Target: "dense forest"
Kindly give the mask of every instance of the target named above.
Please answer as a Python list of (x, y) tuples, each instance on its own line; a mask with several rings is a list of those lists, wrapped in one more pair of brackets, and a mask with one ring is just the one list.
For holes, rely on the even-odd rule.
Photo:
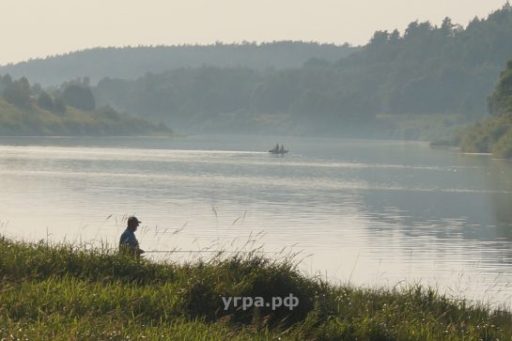
[(46, 85), (58, 85), (65, 81), (81, 77), (89, 77), (93, 83), (104, 77), (127, 79), (134, 79), (142, 76), (148, 72), (157, 73), (184, 67), (199, 67), (205, 65), (224, 67), (246, 67), (258, 70), (300, 67), (303, 63), (312, 58), (319, 58), (330, 61), (336, 61), (358, 49), (346, 45), (341, 46), (304, 42), (282, 41), (278, 42), (257, 44), (247, 42), (239, 44), (190, 45), (172, 46), (105, 48), (96, 48), (40, 59), (36, 59), (10, 65), (0, 66), (0, 74), (9, 74), (14, 77), (26, 77), (35, 82)]
[(464, 131), (460, 137), (460, 143), (462, 150), (466, 152), (493, 153), (496, 157), (505, 158), (512, 158), (512, 59), (508, 64), (507, 69), (501, 73), (499, 82), (493, 94), (489, 99), (489, 107), (492, 117), (477, 123)]
[(231, 67), (209, 66), (180, 68), (161, 73), (149, 73), (135, 80), (103, 78), (93, 90), (101, 103), (145, 117), (163, 120), (178, 129), (188, 131), (261, 132), (280, 132), (347, 135), (356, 132), (384, 137), (393, 136), (393, 132), (408, 120), (427, 122), (422, 126), (410, 125), (401, 137), (420, 138), (425, 126), (435, 126), (446, 131), (463, 122), (474, 121), (487, 113), (487, 96), (492, 92), (501, 71), (512, 55), (512, 8), (508, 4), (483, 19), (474, 18), (465, 28), (455, 24), (447, 17), (439, 27), (427, 22), (411, 22), (404, 33), (383, 31), (376, 32), (370, 42), (359, 50), (334, 62), (320, 58), (311, 59), (300, 67), (277, 70), (260, 70), (247, 67)]
[(61, 135), (113, 135), (117, 136), (126, 135), (146, 135), (163, 134), (168, 135), (172, 132), (163, 124), (159, 125), (152, 124), (141, 118), (136, 118), (121, 114), (109, 107), (97, 107), (95, 98), (86, 80), (78, 80), (64, 83), (61, 87), (47, 91), (37, 84), (32, 86), (26, 78), (15, 80), (7, 75), (0, 78), (0, 135), (5, 136), (21, 135), (28, 136)]

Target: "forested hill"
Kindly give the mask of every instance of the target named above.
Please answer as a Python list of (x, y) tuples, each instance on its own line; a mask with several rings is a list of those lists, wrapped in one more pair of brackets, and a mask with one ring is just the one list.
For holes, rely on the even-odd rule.
[(77, 80), (63, 84), (60, 89), (54, 89), (48, 92), (37, 85), (32, 86), (26, 78), (14, 80), (9, 76), (0, 76), (0, 136), (84, 136), (118, 136), (149, 135), (170, 136), (172, 132), (168, 127), (162, 124), (157, 125), (140, 118), (134, 118), (118, 112), (108, 107), (97, 107), (95, 99), (87, 83)]
[(392, 113), (446, 113), (481, 114), (487, 112), (487, 97), (494, 89), (500, 72), (512, 56), (512, 8), (508, 3), (481, 21), (477, 17), (464, 28), (446, 18), (440, 27), (434, 27), (428, 22), (411, 22), (402, 37), (398, 31), (390, 32), (376, 32), (370, 42), (362, 51), (342, 60), (332, 67), (340, 73), (340, 77), (352, 84), (352, 91), (360, 94), (367, 93), (369, 103), (373, 104), (373, 111)]
[(261, 70), (271, 68), (277, 69), (299, 67), (309, 59), (316, 58), (332, 61), (338, 60), (358, 49), (345, 45), (341, 46), (304, 42), (282, 41), (278, 42), (258, 44), (252, 43), (230, 44), (168, 46), (142, 47), (107, 48), (97, 48), (74, 52), (68, 54), (49, 57), (44, 59), (36, 59), (11, 65), (0, 66), (0, 74), (10, 74), (13, 78), (26, 77), (34, 82), (38, 82), (44, 85), (58, 85), (65, 81), (79, 77), (88, 77), (94, 82), (104, 77), (131, 79), (142, 76), (148, 72), (156, 73), (184, 67), (198, 67), (204, 65), (223, 67), (236, 67), (241, 66)]
[[(377, 132), (393, 129), (389, 121), (382, 121), (379, 117), (404, 115), (419, 117), (457, 115), (472, 119), (487, 114), (487, 98), (493, 90), (500, 72), (512, 56), (512, 8), (508, 4), (483, 19), (475, 19), (465, 28), (455, 24), (447, 17), (439, 28), (427, 22), (412, 22), (404, 32), (376, 32), (368, 45), (347, 57), (334, 62), (317, 59), (308, 61), (303, 67), (269, 72), (244, 68), (205, 67), (175, 70), (159, 74), (148, 74), (134, 81), (125, 81), (111, 78), (102, 80), (94, 90), (100, 102), (141, 115), (161, 118), (178, 129), (224, 130), (228, 131), (278, 128), (285, 132), (310, 130), (316, 133), (334, 133), (355, 132), (355, 127), (370, 126)], [(412, 138), (420, 136), (413, 128), (407, 135)], [(451, 120), (442, 123), (449, 126), (455, 123)]]

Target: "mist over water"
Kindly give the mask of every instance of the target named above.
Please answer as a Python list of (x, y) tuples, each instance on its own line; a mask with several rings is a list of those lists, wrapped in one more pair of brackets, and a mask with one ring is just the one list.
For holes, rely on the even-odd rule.
[[(111, 139), (73, 138), (0, 138), (0, 234), (20, 240), (102, 244), (107, 243), (115, 248), (127, 215), (135, 214), (144, 222), (137, 234), (143, 248), (147, 250), (239, 250), (262, 246), (269, 256), (282, 256), (281, 250), (299, 253), (301, 270), (311, 275), (321, 274), (333, 281), (368, 286), (391, 286), (415, 283), (435, 286), (450, 295), (508, 306), (512, 295), (512, 213), (512, 164), (485, 156), (461, 155), (453, 151), (431, 149), (426, 143), (330, 139), (220, 136), (192, 136), (185, 138), (166, 139), (158, 138)], [(153, 255), (180, 261), (208, 257), (206, 253)], [(277, 142), (284, 143), (291, 151), (283, 158), (265, 152)]]

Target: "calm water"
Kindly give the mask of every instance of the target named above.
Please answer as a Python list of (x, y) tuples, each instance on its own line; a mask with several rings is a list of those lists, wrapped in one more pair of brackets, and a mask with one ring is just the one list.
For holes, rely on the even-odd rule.
[[(171, 139), (134, 139), (0, 138), (0, 234), (20, 240), (44, 240), (116, 245), (118, 237), (124, 227), (123, 218), (134, 213), (144, 222), (138, 233), (143, 248), (150, 250), (252, 249), (261, 245), (270, 256), (282, 257), (271, 252), (298, 252), (302, 270), (309, 275), (319, 274), (333, 281), (374, 287), (421, 283), (438, 287), (440, 291), (455, 296), (463, 295), (495, 304), (510, 306), (512, 293), (512, 163), (480, 155), (461, 155), (453, 151), (432, 149), (423, 143), (324, 139), (248, 137), (190, 137)], [(285, 143), (292, 151), (284, 157), (272, 156), (265, 152), (277, 142)], [(176, 259), (192, 259), (202, 254), (176, 253), (158, 256)]]

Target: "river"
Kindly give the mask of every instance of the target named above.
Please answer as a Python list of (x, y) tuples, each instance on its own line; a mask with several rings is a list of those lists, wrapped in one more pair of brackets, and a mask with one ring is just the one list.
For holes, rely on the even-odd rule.
[[(450, 297), (462, 297), (499, 306), (510, 307), (512, 289), (512, 163), (482, 155), (464, 155), (452, 150), (433, 149), (423, 142), (355, 140), (288, 137), (190, 136), (173, 138), (0, 138), (0, 234), (16, 240), (62, 242), (115, 248), (127, 216), (135, 213), (143, 222), (137, 234), (143, 248), (151, 251), (251, 250), (259, 248), (269, 257), (294, 256), (301, 271), (310, 276), (318, 275), (333, 282), (371, 287), (391, 287), (421, 284), (435, 287)], [(150, 253), (149, 257), (183, 261), (209, 256), (208, 252)], [(286, 145), (291, 152), (282, 158), (265, 152), (279, 142)]]

